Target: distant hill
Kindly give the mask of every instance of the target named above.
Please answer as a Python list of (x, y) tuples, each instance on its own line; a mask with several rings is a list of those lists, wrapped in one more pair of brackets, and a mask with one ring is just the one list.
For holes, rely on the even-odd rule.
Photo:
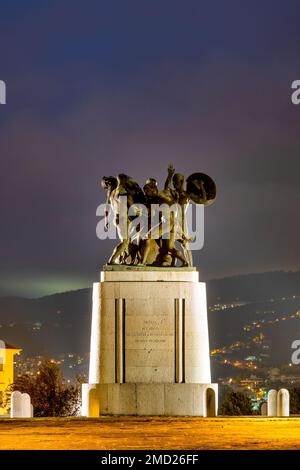
[(73, 291), (48, 296), (37, 299), (29, 299), (8, 297), (0, 298), (0, 338), (21, 347), (29, 355), (40, 354), (38, 355), (50, 354), (56, 354), (64, 352), (73, 352), (82, 354), (88, 350), (90, 330), (90, 321), (92, 304), (91, 299), (91, 289), (81, 289), (83, 290)]
[(272, 272), (234, 276), (215, 280), (208, 281), (207, 285), (208, 303), (211, 304), (218, 303), (218, 301), (229, 302), (239, 299), (245, 301), (265, 301), (274, 298), (289, 297), (295, 295), (300, 295), (300, 271), (294, 272), (288, 272), (280, 271), (278, 272)]

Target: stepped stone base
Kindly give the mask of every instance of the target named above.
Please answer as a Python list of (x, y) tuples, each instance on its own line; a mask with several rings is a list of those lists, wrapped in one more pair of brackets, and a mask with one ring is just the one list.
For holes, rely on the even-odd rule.
[[(217, 400), (218, 384), (170, 384), (126, 383), (124, 384), (100, 384), (90, 385), (84, 392), (85, 396), (83, 414), (87, 416), (96, 415), (108, 415), (167, 416), (216, 416), (217, 412)], [(94, 390), (94, 397), (90, 401), (88, 396), (91, 389)], [(99, 403), (98, 408), (95, 405), (95, 401)]]

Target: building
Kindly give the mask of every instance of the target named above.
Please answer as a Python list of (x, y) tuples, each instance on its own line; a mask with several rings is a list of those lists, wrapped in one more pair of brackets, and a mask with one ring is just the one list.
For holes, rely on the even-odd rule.
[(14, 381), (14, 356), (22, 351), (21, 349), (0, 341), (0, 415), (4, 415), (8, 413), (9, 404), (7, 404), (6, 397), (6, 392), (8, 388)]

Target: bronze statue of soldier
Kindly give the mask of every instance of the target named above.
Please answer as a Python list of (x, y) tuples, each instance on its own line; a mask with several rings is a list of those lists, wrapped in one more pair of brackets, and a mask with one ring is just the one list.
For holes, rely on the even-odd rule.
[[(162, 266), (175, 266), (177, 261), (181, 261), (181, 267), (193, 266), (191, 250), (187, 246), (191, 240), (188, 235), (186, 220), (186, 211), (189, 203), (208, 205), (212, 203), (216, 196), (216, 187), (214, 182), (208, 175), (201, 173), (194, 173), (187, 178), (185, 187), (185, 179), (183, 175), (175, 172), (173, 165), (169, 165), (167, 178), (163, 190), (158, 189), (157, 181), (153, 178), (148, 179), (142, 190), (136, 181), (128, 175), (120, 174), (116, 177), (103, 177), (100, 184), (107, 192), (106, 203), (111, 206), (114, 216), (114, 225), (116, 226), (120, 242), (115, 248), (107, 264), (132, 264)], [(139, 215), (139, 204), (147, 205), (148, 221), (151, 227), (145, 236), (136, 236), (134, 244), (127, 226)], [(165, 205), (170, 208), (167, 222), (159, 213), (159, 223), (153, 228), (151, 224), (153, 214), (151, 208), (161, 206)], [(126, 196), (126, 210), (122, 214), (121, 206), (122, 196)], [(105, 226), (107, 229), (108, 219), (108, 211), (105, 211)], [(177, 242), (182, 247), (182, 251), (175, 246)], [(169, 232), (165, 233), (165, 221)], [(129, 208), (132, 213), (129, 217), (128, 213)], [(155, 230), (157, 235), (152, 237)]]

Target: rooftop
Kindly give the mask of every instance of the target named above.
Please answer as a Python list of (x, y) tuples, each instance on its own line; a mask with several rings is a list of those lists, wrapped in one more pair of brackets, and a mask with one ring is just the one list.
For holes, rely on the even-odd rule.
[(0, 341), (0, 349), (4, 349), (3, 346), (4, 343), (5, 349), (16, 350), (21, 351), (22, 349), (18, 347), (12, 345), (8, 343), (6, 343), (2, 341)]

